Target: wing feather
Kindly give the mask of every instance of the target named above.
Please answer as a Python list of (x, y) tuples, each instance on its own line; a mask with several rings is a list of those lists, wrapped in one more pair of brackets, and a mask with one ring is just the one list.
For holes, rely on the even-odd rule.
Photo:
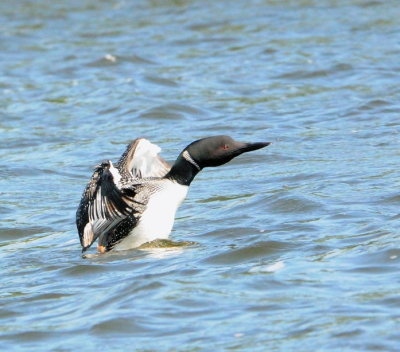
[(82, 199), (77, 211), (77, 226), (81, 244), (84, 251), (91, 246), (96, 239), (101, 235), (113, 230), (119, 223), (132, 213), (135, 202), (133, 198), (135, 194), (133, 187), (129, 188), (129, 194), (126, 192), (115, 183), (113, 173), (118, 172), (110, 162), (104, 163), (96, 168), (91, 180), (83, 193)]
[(160, 147), (143, 138), (138, 138), (129, 144), (118, 162), (118, 168), (121, 172), (130, 173), (136, 178), (155, 177), (163, 177), (168, 173), (171, 167), (159, 154), (161, 150)]

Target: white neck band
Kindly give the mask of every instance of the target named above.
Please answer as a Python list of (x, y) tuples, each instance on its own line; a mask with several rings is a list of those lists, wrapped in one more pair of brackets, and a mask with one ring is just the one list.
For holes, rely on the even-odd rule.
[(182, 153), (182, 157), (187, 161), (196, 167), (198, 170), (199, 171), (201, 170), (200, 166), (195, 162), (187, 150), (186, 150)]

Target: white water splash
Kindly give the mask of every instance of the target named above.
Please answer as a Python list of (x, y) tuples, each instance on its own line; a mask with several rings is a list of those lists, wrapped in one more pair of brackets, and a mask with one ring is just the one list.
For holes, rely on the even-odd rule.
[(270, 273), (277, 272), (277, 271), (282, 269), (285, 267), (285, 263), (283, 261), (279, 261), (275, 263), (270, 265), (262, 265), (256, 266), (250, 269), (249, 272), (252, 273), (261, 273), (265, 272)]

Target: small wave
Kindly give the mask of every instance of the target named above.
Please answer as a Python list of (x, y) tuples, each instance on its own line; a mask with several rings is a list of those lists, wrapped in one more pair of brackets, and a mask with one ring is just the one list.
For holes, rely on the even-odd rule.
[(249, 273), (271, 273), (276, 272), (284, 268), (285, 267), (285, 263), (283, 261), (279, 261), (272, 264), (266, 265), (261, 265), (252, 267), (249, 271)]

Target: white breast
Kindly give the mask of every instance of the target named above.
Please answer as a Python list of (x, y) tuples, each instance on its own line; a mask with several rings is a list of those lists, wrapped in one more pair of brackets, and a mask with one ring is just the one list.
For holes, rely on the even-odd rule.
[(174, 182), (169, 182), (168, 186), (164, 187), (152, 195), (147, 206), (145, 211), (142, 215), (137, 226), (133, 229), (129, 235), (114, 247), (115, 250), (124, 250), (137, 247), (144, 243), (158, 239), (167, 239), (173, 227), (176, 211), (186, 196), (188, 191), (188, 186), (184, 186)]

